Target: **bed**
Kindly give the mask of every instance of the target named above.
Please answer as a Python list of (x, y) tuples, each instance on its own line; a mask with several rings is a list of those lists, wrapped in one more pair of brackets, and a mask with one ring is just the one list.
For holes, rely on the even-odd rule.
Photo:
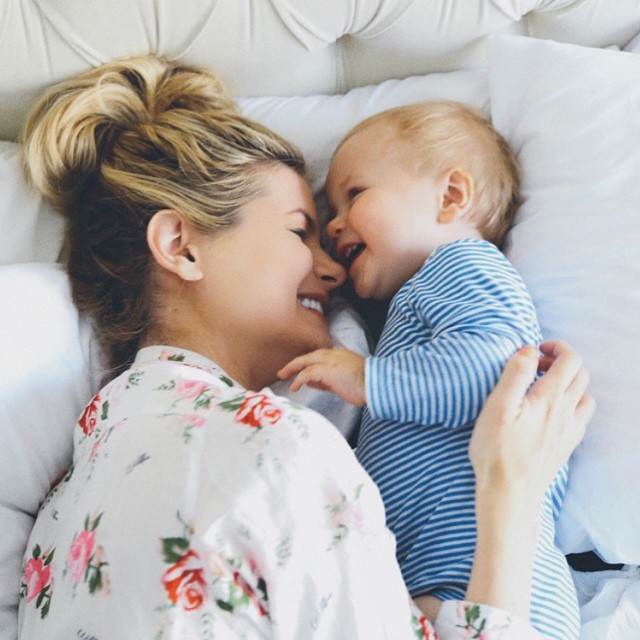
[(67, 280), (58, 263), (63, 223), (22, 180), (17, 139), (24, 116), (36, 96), (52, 83), (115, 57), (154, 52), (172, 59), (215, 68), (247, 114), (289, 137), (300, 146), (309, 162), (309, 177), (319, 200), (331, 151), (344, 132), (361, 119), (384, 108), (419, 100), (445, 98), (462, 101), (484, 110), (515, 149), (523, 169), (523, 200), (505, 250), (533, 292), (545, 336), (566, 339), (580, 350), (592, 374), (591, 388), (599, 407), (584, 440), (572, 458), (569, 489), (558, 528), (558, 542), (565, 553), (596, 552), (605, 562), (624, 564), (623, 570), (575, 574), (582, 603), (583, 638), (598, 640), (640, 637), (640, 404), (640, 108), (640, 0), (373, 0), (3, 0), (0, 4), (0, 458), (0, 640), (15, 640), (20, 566), (28, 532), (43, 498), (71, 460), (71, 426), (100, 381), (100, 359), (88, 321), (72, 305)]

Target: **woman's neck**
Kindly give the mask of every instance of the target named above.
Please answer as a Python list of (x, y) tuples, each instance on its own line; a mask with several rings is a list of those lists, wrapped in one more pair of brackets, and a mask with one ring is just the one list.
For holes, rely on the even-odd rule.
[(141, 342), (141, 347), (159, 344), (185, 349), (201, 354), (217, 364), (233, 379), (248, 390), (258, 390), (270, 385), (277, 379), (277, 372), (288, 360), (284, 357), (277, 358), (272, 354), (263, 350), (257, 350), (249, 338), (231, 339), (227, 336), (219, 336), (203, 332), (167, 330), (163, 331), (150, 331), (146, 338)]

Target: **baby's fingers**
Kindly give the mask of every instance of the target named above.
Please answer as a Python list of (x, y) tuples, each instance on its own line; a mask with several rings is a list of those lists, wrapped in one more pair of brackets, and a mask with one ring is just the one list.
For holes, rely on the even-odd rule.
[(314, 365), (305, 368), (294, 378), (289, 387), (291, 391), (298, 391), (305, 385), (318, 389), (328, 391), (332, 390), (328, 382), (323, 375), (323, 367), (318, 365)]
[(318, 364), (324, 361), (327, 349), (319, 349), (318, 350), (296, 357), (279, 370), (277, 374), (280, 379), (286, 379), (300, 372), (311, 365)]

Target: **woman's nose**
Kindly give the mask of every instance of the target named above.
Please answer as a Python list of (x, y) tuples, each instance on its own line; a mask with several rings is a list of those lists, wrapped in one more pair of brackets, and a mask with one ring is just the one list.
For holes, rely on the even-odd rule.
[(339, 263), (334, 260), (322, 249), (318, 249), (314, 257), (314, 270), (317, 277), (328, 286), (329, 292), (345, 283), (346, 277), (346, 271)]

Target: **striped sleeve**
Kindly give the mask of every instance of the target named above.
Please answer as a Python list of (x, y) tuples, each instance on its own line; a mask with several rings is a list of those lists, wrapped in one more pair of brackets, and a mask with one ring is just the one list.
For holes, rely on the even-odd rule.
[(507, 359), (524, 344), (538, 344), (541, 338), (532, 301), (521, 278), (496, 247), (481, 241), (455, 243), (437, 250), (421, 270), (399, 293), (394, 303), (400, 312), (390, 312), (382, 350), (366, 360), (365, 375), (368, 408), (374, 418), (455, 428), (475, 420), (487, 396), (497, 381)]

